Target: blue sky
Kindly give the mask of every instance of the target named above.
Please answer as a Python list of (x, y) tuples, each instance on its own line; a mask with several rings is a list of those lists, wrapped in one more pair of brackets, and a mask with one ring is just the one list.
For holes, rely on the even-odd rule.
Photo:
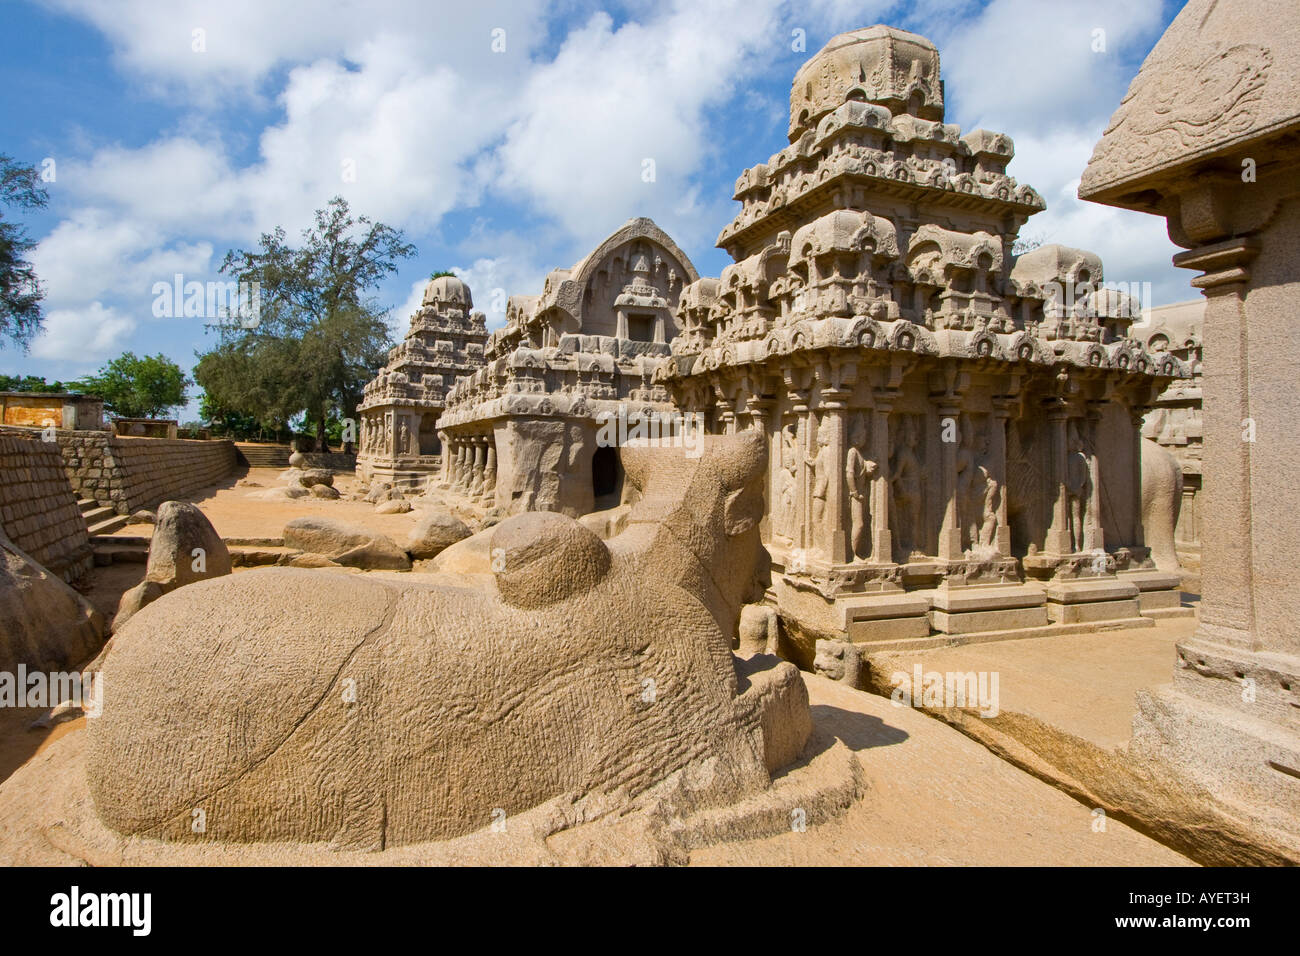
[[(39, 245), (32, 256), (46, 288), (46, 332), (25, 356), (10, 346), (0, 351), (0, 371), (67, 379), (92, 371), (121, 351), (164, 352), (188, 369), (213, 339), (198, 318), (154, 318), (152, 285), (182, 272), (186, 280), (212, 281), (226, 249), (253, 247), (260, 232), (281, 224), (294, 236), (333, 194), (345, 195), (355, 210), (403, 229), (420, 252), (379, 290), (398, 338), (430, 271), (451, 268), (467, 279), (492, 328), (502, 325), (504, 295), (537, 292), (547, 271), (570, 265), (631, 216), (648, 215), (674, 236), (702, 274), (716, 274), (731, 260), (712, 243), (739, 206), (729, 197), (738, 174), (786, 145), (789, 85), (798, 66), (836, 33), (881, 22), (922, 33), (940, 46), (949, 122), (1009, 133), (1018, 151), (1009, 171), (1044, 194), (1049, 210), (1031, 220), (1021, 235), (1096, 250), (1105, 262), (1107, 279), (1151, 283), (1151, 305), (1193, 297), (1159, 219), (1078, 202), (1073, 193), (1091, 150), (1145, 55), (1183, 3), (1172, 0), (867, 0), (863, 2), (754, 0), (644, 3), (442, 3), (409, 0), (0, 0), (0, 90), (4, 90), (0, 151), (34, 165), (53, 160), (49, 208), (24, 219)], [(642, 180), (645, 158), (655, 160), (654, 182)]]

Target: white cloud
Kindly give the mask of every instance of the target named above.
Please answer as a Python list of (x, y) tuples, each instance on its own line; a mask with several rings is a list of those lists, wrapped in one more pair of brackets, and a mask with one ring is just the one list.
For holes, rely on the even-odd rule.
[(521, 109), (498, 152), (500, 185), (525, 198), (576, 236), (593, 243), (632, 216), (650, 214), (681, 241), (710, 238), (729, 216), (726, 196), (709, 205), (679, 205), (704, 159), (716, 148), (705, 109), (727, 101), (745, 77), (764, 65), (752, 54), (785, 39), (775, 19), (777, 3), (728, 1), (703, 6), (681, 2), (651, 21), (626, 23), (616, 29), (609, 15), (597, 12), (584, 26), (569, 33), (554, 60), (535, 69), (520, 93)]
[[(941, 45), (951, 118), (1008, 132), (1018, 145), (1011, 173), (1045, 193), (1050, 211), (1031, 220), (1025, 231), (1100, 252), (1112, 278), (1155, 276), (1158, 287), (1186, 289), (1167, 261), (1173, 250), (1157, 220), (1078, 202), (1070, 191), (1131, 75), (1131, 55), (1155, 38), (1161, 0), (993, 0), (980, 10), (973, 1), (815, 0), (807, 8), (773, 0), (726, 0), (703, 6), (684, 0), (632, 11), (624, 23), (596, 11), (550, 45), (541, 2), (461, 7), (451, 13), (424, 2), (312, 0), (198, 2), (43, 0), (103, 30), (125, 69), (179, 98), (188, 108), (173, 131), (140, 148), (107, 145), (83, 160), (60, 160), (60, 192), (72, 209), (33, 253), (59, 333), (73, 335), (95, 315), (110, 339), (135, 327), (124, 315), (147, 315), (151, 285), (174, 274), (213, 279), (224, 247), (253, 245), (259, 233), (282, 224), (293, 239), (331, 195), (343, 193), (356, 211), (423, 236), (434, 232), (447, 214), (489, 204), (495, 209), (456, 240), (457, 257), (491, 328), (505, 321), (492, 292), (537, 293), (548, 269), (569, 264), (633, 215), (652, 215), (686, 250), (707, 248), (734, 211), (727, 170), (719, 188), (700, 176), (728, 145), (715, 139), (716, 108), (731, 104), (755, 117), (754, 126), (784, 128), (784, 101), (753, 91), (753, 78), (773, 69), (774, 56), (794, 70), (789, 30), (806, 27), (809, 56), (833, 32), (907, 16)], [(236, 109), (244, 94), (267, 95), (278, 112), (256, 135), (255, 159), (241, 162), (231, 129), (215, 108)], [(422, 277), (390, 318), (399, 337), (424, 290)], [(527, 223), (500, 224), (499, 200), (521, 211)], [(206, 53), (191, 51), (191, 29), (206, 29)], [(1106, 29), (1107, 52), (1091, 51), (1094, 28)], [(504, 29), (505, 53), (492, 52), (495, 28)], [(654, 160), (654, 182), (644, 182), (645, 159)], [(742, 156), (746, 164), (764, 159), (755, 149)]]
[(169, 279), (178, 272), (197, 278), (206, 275), (212, 268), (213, 247), (207, 242), (170, 241), (152, 226), (135, 219), (114, 216), (102, 210), (85, 207), (63, 221), (33, 249), (31, 259), (45, 291), (45, 309), (86, 309), (92, 302), (110, 298), (146, 315), (152, 301), (152, 283)]
[(135, 330), (136, 322), (96, 300), (84, 309), (57, 309), (45, 313), (43, 332), (31, 343), (31, 356), (42, 359), (70, 362), (88, 368), (120, 352), (126, 339)]
[[(384, 35), (409, 39), (424, 49), (427, 59), (467, 72), (483, 72), (483, 63), (492, 57), (494, 71), (506, 72), (526, 59), (528, 51), (545, 37), (542, 22), (544, 4), (538, 0), (513, 0), (508, 4), (470, 4), (448, 9), (447, 5), (416, 0), (222, 0), (221, 4), (205, 0), (115, 0), (43, 0), (45, 5), (88, 21), (111, 40), (118, 63), (141, 78), (195, 100), (214, 103), (231, 90), (251, 91), (277, 69), (326, 57), (356, 61), (367, 42)], [(492, 53), (493, 29), (505, 30), (506, 53)]]
[[(1161, 23), (1162, 0), (994, 0), (974, 20), (935, 19), (950, 114), (955, 106), (963, 118), (1015, 136), (1015, 129), (1074, 128), (1108, 116), (1118, 104), (1135, 70), (1131, 56), (1148, 48), (1158, 34)], [(1099, 35), (1104, 42), (1104, 51), (1095, 50)]]

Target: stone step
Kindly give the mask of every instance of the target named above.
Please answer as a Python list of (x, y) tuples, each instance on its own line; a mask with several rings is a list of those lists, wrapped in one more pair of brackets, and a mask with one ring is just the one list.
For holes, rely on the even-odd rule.
[[(116, 563), (147, 563), (149, 551), (147, 547), (140, 547), (135, 545), (107, 544), (96, 543), (94, 554), (96, 565), (103, 566)], [(100, 539), (109, 542), (116, 542), (113, 538)]]
[(84, 514), (87, 512), (100, 507), (97, 501), (90, 499), (79, 499), (77, 503), (80, 511)]
[(89, 534), (93, 537), (100, 535), (107, 535), (125, 526), (129, 520), (128, 516), (117, 515), (109, 509), (105, 509), (111, 516), (94, 522), (87, 520)]
[(288, 468), (291, 449), (289, 445), (268, 444), (236, 443), (236, 447), (243, 460), (251, 467), (265, 467)]
[(107, 506), (96, 505), (95, 507), (83, 510), (82, 513), (88, 526), (95, 524), (115, 515), (116, 513), (115, 509)]

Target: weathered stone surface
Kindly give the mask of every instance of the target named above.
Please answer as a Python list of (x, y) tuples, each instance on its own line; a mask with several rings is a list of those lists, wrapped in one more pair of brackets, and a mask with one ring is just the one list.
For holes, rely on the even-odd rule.
[(296, 476), (298, 484), (305, 488), (310, 489), (317, 485), (333, 486), (334, 477), (333, 472), (327, 469), (319, 469), (312, 468), (302, 470), (300, 474)]
[(118, 608), (114, 617), (115, 626), (119, 628), (136, 613), (145, 606), (163, 595), (167, 591), (160, 582), (152, 581), (146, 579), (126, 591), (119, 600)]
[(769, 606), (749, 603), (742, 608), (738, 632), (738, 656), (745, 658), (751, 657), (757, 654), (777, 654), (779, 650), (779, 618), (775, 609)]
[(323, 499), (334, 500), (339, 498), (340, 494), (336, 489), (329, 485), (325, 484), (318, 484), (312, 486), (310, 490), (313, 497)]
[(332, 556), (366, 543), (375, 536), (373, 531), (358, 525), (353, 525), (334, 519), (315, 516), (305, 516), (291, 520), (284, 526), (283, 533), (285, 546), (308, 552)]
[(366, 542), (332, 557), (333, 562), (346, 567), (354, 567), (369, 570), (408, 570), (411, 566), (410, 558), (405, 552), (385, 536), (378, 535)]
[(210, 577), (229, 574), (231, 568), (228, 548), (204, 514), (196, 505), (187, 502), (167, 501), (158, 508), (156, 526), (151, 539), (145, 579), (156, 581), (170, 587), (177, 587)]
[[(419, 575), (395, 578), (276, 568), (205, 582), (151, 604), (121, 633), (105, 665), (105, 714), (89, 727), (88, 782), (100, 816), (119, 832), (192, 841), (191, 809), (207, 810), (205, 842), (328, 841), (341, 848), (377, 849), (468, 833), (490, 823), (493, 807), (514, 816), (561, 794), (605, 794), (611, 809), (689, 766), (699, 806), (764, 791), (775, 766), (800, 754), (810, 726), (803, 682), (791, 664), (769, 660), (738, 673), (729, 647), (760, 552), (755, 514), (761, 510), (762, 446), (748, 438), (719, 440), (703, 458), (640, 455), (628, 475), (641, 491), (643, 508), (608, 545), (563, 515), (528, 515), (490, 531), (506, 553), (496, 592), (423, 584)], [(555, 551), (584, 558), (581, 585), (559, 595), (549, 589)], [(180, 687), (158, 663), (163, 655), (188, 678)], [(239, 749), (225, 746), (237, 722), (243, 735)]]
[(38, 432), (6, 430), (0, 425), (0, 527), (15, 545), (53, 575), (71, 583), (81, 580), (93, 563), (86, 522), (72, 490), (58, 444), (37, 440)]
[(0, 529), (0, 671), (14, 671), (18, 664), (41, 670), (71, 669), (97, 650), (105, 631), (104, 619), (75, 591), (60, 579), (53, 576), (19, 548)]
[(381, 502), (376, 506), (375, 510), (377, 514), (399, 514), (411, 512), (412, 508), (410, 502), (402, 498), (390, 499)]
[(144, 581), (123, 595), (113, 622), (114, 630), (119, 629), (141, 608), (171, 590), (208, 578), (231, 574), (232, 562), (228, 548), (199, 508), (188, 502), (166, 501), (159, 507), (154, 531), (150, 543)]
[(406, 570), (410, 568), (410, 561), (405, 551), (385, 536), (363, 527), (327, 518), (308, 516), (294, 519), (284, 526), (284, 546), (312, 554), (322, 555), (341, 565), (376, 570)]
[(470, 536), (472, 530), (459, 519), (443, 512), (431, 511), (424, 514), (417, 522), (406, 542), (406, 551), (414, 558), (433, 558), (449, 546)]

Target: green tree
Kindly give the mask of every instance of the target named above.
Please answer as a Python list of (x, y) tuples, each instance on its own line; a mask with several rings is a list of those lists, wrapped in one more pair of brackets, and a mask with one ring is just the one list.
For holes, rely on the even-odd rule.
[(133, 352), (126, 352), (105, 365), (95, 374), (84, 378), (75, 384), (80, 390), (102, 397), (109, 408), (120, 418), (157, 417), (167, 409), (185, 404), (188, 400), (186, 389), (191, 382), (180, 367), (164, 355), (137, 357)]
[(284, 426), (301, 412), (314, 424), (318, 448), (327, 448), (327, 423), (331, 417), (354, 417), (364, 384), (384, 362), (390, 342), (384, 309), (369, 295), (386, 275), (397, 272), (396, 261), (415, 254), (401, 231), (363, 216), (352, 217), (346, 200), (337, 196), (316, 212), (313, 226), (303, 231), (301, 246), (291, 246), (282, 227), (260, 237), (259, 249), (228, 251), (220, 270), (241, 282), (258, 283), (258, 322), (250, 329), (233, 323), (220, 325), (218, 345), (199, 356), (195, 377), (216, 405)]
[(71, 390), (70, 386), (58, 381), (51, 383), (46, 383), (44, 377), (7, 375), (0, 374), (0, 391), (20, 391), (36, 393), (59, 393)]
[[(21, 225), (5, 221), (0, 209), (0, 349), (11, 339), (24, 353), (44, 325), (40, 305), (43, 292), (27, 253), (36, 246)], [(48, 194), (42, 185), (37, 168), (19, 163), (6, 155), (0, 154), (0, 205), (29, 209), (44, 207), (48, 201)]]

